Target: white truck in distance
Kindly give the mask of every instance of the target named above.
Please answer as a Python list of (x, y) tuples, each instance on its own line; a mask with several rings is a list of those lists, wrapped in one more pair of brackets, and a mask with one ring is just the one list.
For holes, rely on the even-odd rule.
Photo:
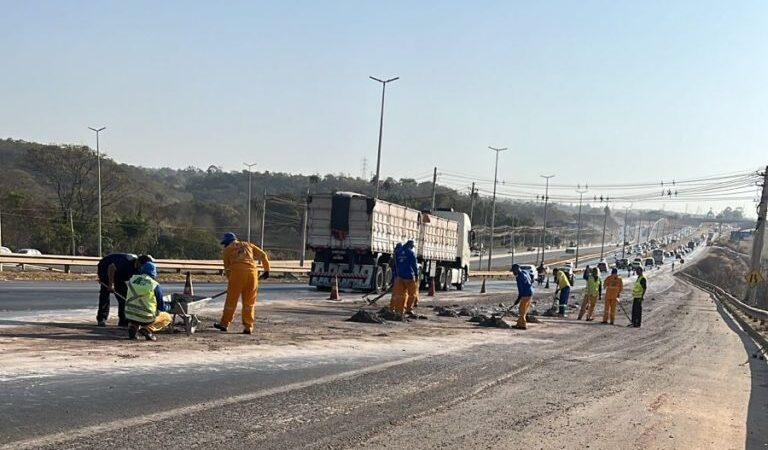
[(385, 201), (350, 192), (338, 192), (333, 194), (314, 194), (308, 200), (308, 246), (315, 254), (308, 284), (321, 288), (330, 288), (337, 277), (340, 288), (355, 289), (366, 291), (384, 291), (390, 286), (392, 274), (390, 266), (395, 245), (413, 239), (420, 268), (420, 282), (425, 287), (430, 277), (435, 277), (436, 289), (447, 289), (451, 284), (460, 290), (468, 278), (468, 269), (470, 256), (469, 239), (471, 227), (467, 214), (450, 211), (423, 212)]

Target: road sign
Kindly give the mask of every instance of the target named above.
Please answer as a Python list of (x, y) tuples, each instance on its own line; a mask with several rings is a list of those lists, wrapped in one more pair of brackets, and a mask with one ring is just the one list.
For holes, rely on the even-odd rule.
[(756, 271), (752, 271), (745, 275), (746, 280), (750, 285), (754, 285), (759, 283), (763, 281), (763, 277), (760, 272)]

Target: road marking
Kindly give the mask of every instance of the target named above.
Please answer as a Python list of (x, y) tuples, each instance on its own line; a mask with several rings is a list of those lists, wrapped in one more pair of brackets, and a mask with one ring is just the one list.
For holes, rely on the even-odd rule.
[[(176, 417), (205, 411), (239, 403), (246, 402), (274, 395), (287, 393), (292, 391), (372, 373), (383, 371), (394, 367), (419, 361), (479, 345), (488, 344), (488, 335), (481, 342), (467, 343), (454, 347), (384, 363), (305, 381), (270, 388), (259, 391), (172, 409), (141, 416), (123, 419), (118, 419), (104, 424), (85, 427), (26, 440), (21, 440), (3, 444), (0, 450), (35, 448), (73, 440), (94, 435), (132, 427), (139, 427), (146, 424), (160, 422)], [(502, 335), (496, 338), (501, 339)]]

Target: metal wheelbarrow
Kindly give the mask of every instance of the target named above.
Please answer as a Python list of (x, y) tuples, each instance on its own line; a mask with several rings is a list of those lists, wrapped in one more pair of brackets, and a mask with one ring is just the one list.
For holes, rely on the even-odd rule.
[(174, 293), (170, 295), (170, 310), (169, 312), (172, 316), (172, 321), (168, 331), (174, 332), (178, 329), (182, 329), (188, 336), (194, 334), (200, 322), (197, 316), (198, 310), (210, 301), (226, 293), (225, 291), (211, 297), (207, 297), (195, 295), (189, 295)]

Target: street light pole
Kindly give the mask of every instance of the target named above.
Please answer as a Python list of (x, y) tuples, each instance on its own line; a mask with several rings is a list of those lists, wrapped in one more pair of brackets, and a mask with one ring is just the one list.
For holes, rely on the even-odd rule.
[(252, 216), (251, 212), (252, 194), (252, 167), (258, 164), (255, 163), (243, 163), (248, 169), (249, 174), (248, 181), (248, 193), (247, 216), (247, 241), (251, 243), (251, 222)]
[(622, 259), (625, 259), (626, 255), (627, 232), (627, 223), (628, 211), (630, 207), (625, 207), (624, 227), (622, 239)]
[(580, 199), (579, 203), (578, 216), (577, 237), (576, 244), (575, 260), (575, 264), (574, 268), (578, 268), (579, 259), (580, 239), (580, 234), (582, 214), (582, 208), (583, 194), (587, 192), (586, 186), (582, 191), (579, 186), (576, 192), (580, 194)]
[(399, 77), (395, 77), (390, 79), (384, 80), (379, 79), (369, 75), (369, 78), (382, 84), (381, 108), (380, 111), (380, 124), (378, 142), (377, 162), (376, 171), (376, 180), (375, 197), (377, 200), (379, 196), (380, 180), (381, 147), (382, 143), (383, 124), (384, 110), (384, 105), (386, 84), (395, 81), (399, 79)]
[(602, 235), (601, 252), (600, 256), (601, 262), (604, 257), (604, 251), (605, 237), (607, 221), (607, 216), (609, 212), (609, 207), (606, 205), (604, 209), (604, 221)]
[(508, 149), (506, 148), (496, 148), (489, 146), (487, 147), (496, 153), (495, 158), (494, 184), (493, 186), (492, 209), (491, 219), (490, 240), (488, 260), (487, 266), (487, 270), (490, 271), (491, 270), (493, 247), (494, 238), (495, 218), (496, 193), (497, 181), (498, 167), (498, 163), (499, 153)]
[(541, 265), (545, 264), (544, 263), (545, 257), (545, 249), (543, 245), (545, 237), (546, 231), (547, 221), (548, 193), (548, 189), (549, 179), (554, 177), (556, 175), (551, 175), (547, 176), (543, 175), (539, 175), (546, 180), (545, 194), (544, 201), (544, 216), (543, 227), (542, 232), (540, 236), (539, 245), (541, 248)]
[(101, 176), (100, 153), (99, 140), (100, 132), (106, 129), (106, 127), (97, 128), (87, 127), (96, 133), (97, 168), (98, 186), (97, 185), (98, 209), (98, 256), (102, 258), (102, 206), (101, 183)]

